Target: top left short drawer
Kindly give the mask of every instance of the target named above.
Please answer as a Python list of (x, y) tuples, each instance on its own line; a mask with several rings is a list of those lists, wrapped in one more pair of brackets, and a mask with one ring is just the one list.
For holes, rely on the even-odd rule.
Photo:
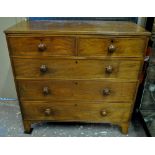
[(15, 56), (55, 56), (70, 56), (75, 55), (75, 38), (71, 36), (55, 36), (37, 37), (17, 37), (9, 36), (8, 38), (8, 42), (10, 46), (10, 55)]

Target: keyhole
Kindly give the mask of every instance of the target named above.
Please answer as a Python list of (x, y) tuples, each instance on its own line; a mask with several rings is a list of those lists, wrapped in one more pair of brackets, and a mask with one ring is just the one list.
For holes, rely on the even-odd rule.
[(78, 62), (79, 61), (75, 61), (76, 65)]
[(115, 40), (111, 39), (111, 43), (114, 43), (114, 41)]
[(78, 85), (78, 82), (75, 82), (75, 85)]

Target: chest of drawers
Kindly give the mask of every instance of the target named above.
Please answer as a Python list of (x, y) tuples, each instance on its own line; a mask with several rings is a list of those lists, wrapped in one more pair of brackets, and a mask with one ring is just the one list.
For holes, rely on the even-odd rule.
[(22, 114), (23, 121), (25, 132), (29, 133), (31, 130), (31, 125), (36, 122), (42, 121), (77, 122), (110, 123), (112, 123), (120, 126), (123, 133), (127, 133), (136, 95), (146, 49), (150, 33), (141, 27), (135, 24), (127, 22), (114, 22), (70, 21), (35, 21), (31, 22), (22, 22), (10, 28), (5, 31), (8, 45), (11, 62), (14, 74), (14, 77)]

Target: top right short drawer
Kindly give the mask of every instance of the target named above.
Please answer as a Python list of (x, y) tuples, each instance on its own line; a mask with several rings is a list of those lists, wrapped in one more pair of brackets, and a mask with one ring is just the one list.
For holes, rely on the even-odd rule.
[(78, 55), (81, 56), (103, 56), (122, 57), (143, 57), (146, 47), (148, 39), (146, 37), (134, 38), (126, 38), (128, 37), (120, 38), (107, 38), (89, 37), (80, 37), (78, 43)]

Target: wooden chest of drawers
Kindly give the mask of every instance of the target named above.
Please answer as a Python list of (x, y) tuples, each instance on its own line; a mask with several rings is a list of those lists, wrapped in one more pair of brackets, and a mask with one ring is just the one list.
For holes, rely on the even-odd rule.
[(14, 76), (22, 113), (25, 132), (30, 132), (32, 123), (40, 121), (64, 121), (112, 123), (118, 125), (122, 128), (122, 132), (126, 134), (128, 131), (128, 127), (130, 120), (138, 87), (146, 49), (150, 33), (146, 31), (141, 27), (135, 24), (126, 22), (109, 22), (75, 21), (35, 21), (31, 22), (22, 22), (10, 28), (5, 31), (12, 65), (14, 73)]

